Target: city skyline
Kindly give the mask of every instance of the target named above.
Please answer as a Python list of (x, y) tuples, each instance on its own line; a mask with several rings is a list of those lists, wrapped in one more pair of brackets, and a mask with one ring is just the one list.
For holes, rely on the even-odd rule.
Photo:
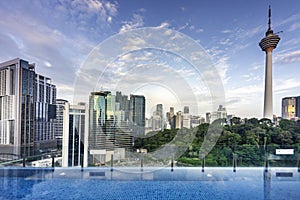
[[(274, 114), (281, 116), (281, 101), (284, 96), (299, 96), (300, 82), (297, 78), (300, 74), (298, 69), (300, 62), (300, 9), (300, 3), (296, 1), (285, 3), (273, 1), (259, 1), (249, 2), (231, 1), (224, 3), (220, 3), (208, 1), (191, 1), (187, 3), (179, 1), (150, 2), (146, 1), (133, 2), (117, 1), (102, 1), (90, 0), (88, 1), (53, 1), (49, 2), (35, 1), (31, 3), (24, 1), (20, 2), (0, 1), (1, 18), (6, 19), (0, 22), (1, 31), (0, 38), (1, 43), (5, 48), (0, 49), (0, 58), (1, 62), (19, 57), (36, 63), (38, 67), (36, 72), (50, 76), (57, 87), (57, 97), (72, 101), (74, 90), (74, 82), (79, 69), (94, 47), (114, 35), (134, 28), (153, 27), (175, 30), (188, 36), (199, 43), (209, 55), (221, 78), (225, 93), (225, 106), (228, 112), (241, 117), (254, 117), (261, 118), (263, 113), (264, 54), (259, 47), (258, 43), (267, 29), (268, 6), (271, 2), (272, 12), (272, 29), (278, 31), (283, 31), (280, 35), (281, 39), (280, 43), (273, 53), (273, 86)], [(161, 102), (166, 108), (173, 106), (161, 101), (160, 96), (150, 93), (152, 102), (150, 108)], [(196, 114), (202, 114), (215, 110), (210, 108), (207, 110), (200, 108)], [(182, 75), (185, 79), (191, 71), (180, 68)], [(142, 58), (150, 54), (158, 53), (145, 51), (143, 55), (134, 54)], [(116, 63), (120, 63), (126, 59), (126, 55), (117, 59)], [(162, 61), (158, 64), (164, 64), (160, 57), (169, 56), (173, 61), (172, 56), (168, 55), (156, 55)], [(176, 102), (176, 95), (169, 94), (173, 99), (168, 102)], [(105, 89), (109, 89), (110, 85), (101, 84)], [(152, 91), (147, 86), (143, 92)], [(167, 93), (166, 89), (160, 92)], [(93, 88), (97, 91), (101, 88)]]

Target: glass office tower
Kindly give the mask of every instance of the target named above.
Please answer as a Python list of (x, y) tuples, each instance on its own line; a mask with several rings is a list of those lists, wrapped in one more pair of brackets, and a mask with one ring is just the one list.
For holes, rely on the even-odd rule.
[(35, 77), (35, 68), (34, 64), (30, 64), (26, 61), (17, 58), (0, 64), (0, 145), (2, 153), (11, 153), (20, 156), (24, 154), (29, 155), (34, 155), (34, 101)]
[(2, 153), (6, 153), (15, 154), (17, 158), (25, 154), (25, 155), (29, 156), (39, 152), (41, 147), (51, 148), (50, 141), (54, 142), (53, 121), (56, 115), (55, 105), (56, 93), (56, 87), (51, 83), (51, 79), (37, 74), (35, 72), (35, 64), (30, 64), (24, 60), (18, 58), (0, 64), (0, 147)]

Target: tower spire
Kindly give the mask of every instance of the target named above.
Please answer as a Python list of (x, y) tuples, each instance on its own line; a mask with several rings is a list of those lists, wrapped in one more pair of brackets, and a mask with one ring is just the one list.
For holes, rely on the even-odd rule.
[(268, 15), (268, 29), (266, 33), (266, 36), (270, 35), (268, 34), (273, 34), (273, 30), (271, 28), (271, 7), (269, 4)]
[(268, 17), (268, 31), (272, 30), (271, 29), (271, 7), (269, 4)]

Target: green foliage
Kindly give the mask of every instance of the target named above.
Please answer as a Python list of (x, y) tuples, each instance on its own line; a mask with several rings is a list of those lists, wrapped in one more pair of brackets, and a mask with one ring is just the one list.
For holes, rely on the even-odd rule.
[[(230, 121), (229, 125), (223, 125), (223, 130), (216, 144), (209, 154), (205, 156), (205, 166), (232, 166), (234, 154), (237, 161), (237, 165), (246, 167), (255, 166), (264, 166), (266, 156), (266, 152), (270, 158), (269, 162), (270, 166), (296, 166), (297, 159), (300, 149), (300, 122), (296, 122), (284, 119), (280, 121), (278, 126), (272, 124), (271, 120), (264, 118), (259, 120), (255, 118), (245, 119), (235, 117)], [(201, 159), (199, 159), (199, 152), (210, 125), (206, 123), (204, 123), (193, 129), (175, 130), (166, 130), (157, 133), (150, 137), (142, 139), (137, 139), (135, 142), (135, 148), (147, 148), (148, 152), (153, 152), (164, 144), (174, 142), (174, 138), (177, 136), (175, 145), (186, 145), (185, 143), (190, 137), (194, 137), (194, 139), (181, 157), (177, 159), (178, 165), (193, 166), (201, 166)], [(279, 148), (293, 148), (295, 152), (295, 155), (291, 155), (278, 157), (274, 152)], [(215, 123), (221, 124), (224, 122), (219, 121)]]

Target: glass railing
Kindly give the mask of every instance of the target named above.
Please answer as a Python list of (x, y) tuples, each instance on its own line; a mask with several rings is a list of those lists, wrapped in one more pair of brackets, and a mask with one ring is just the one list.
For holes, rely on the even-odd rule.
[[(299, 153), (300, 151), (299, 146), (293, 146), (287, 145), (283, 146), (275, 145), (241, 145), (231, 146), (215, 145), (207, 155), (201, 157), (198, 149), (192, 146), (183, 151), (184, 153), (176, 158), (173, 154), (164, 158), (158, 158), (152, 153), (147, 151), (140, 153), (133, 151), (124, 151), (123, 155), (115, 154), (105, 155), (102, 159), (101, 165), (98, 157), (88, 156), (88, 167), (94, 167), (96, 166), (103, 167), (166, 167), (170, 166), (177, 167), (259, 167), (300, 167)], [(33, 167), (62, 167), (62, 156), (61, 152), (52, 152), (33, 156), (16, 156), (1, 154), (0, 167), (14, 166)], [(83, 167), (81, 162), (78, 166)]]

